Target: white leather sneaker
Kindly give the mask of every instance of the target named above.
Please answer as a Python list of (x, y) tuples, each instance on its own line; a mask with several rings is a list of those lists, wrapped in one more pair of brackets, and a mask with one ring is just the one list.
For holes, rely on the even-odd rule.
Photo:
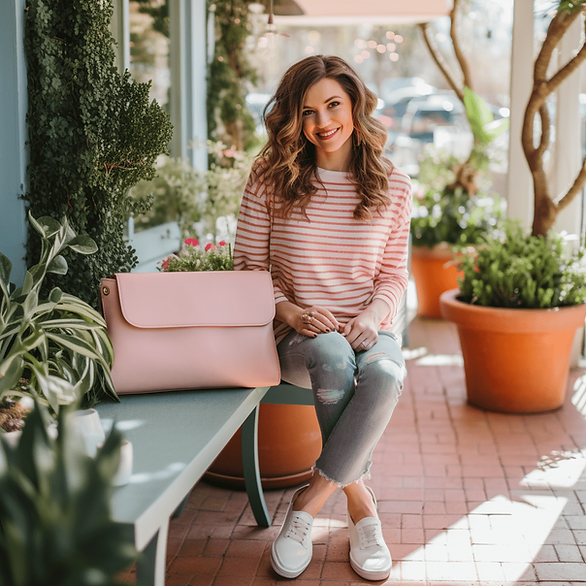
[[(390, 575), (392, 560), (390, 552), (384, 540), (381, 523), (377, 517), (364, 517), (355, 526), (348, 512), (347, 516), (350, 542), (350, 552), (349, 557), (351, 566), (358, 575), (367, 580), (384, 580)], [(371, 489), (367, 487), (373, 498), (376, 505), (376, 500)]]
[(281, 531), (273, 543), (271, 550), (271, 564), (276, 573), (285, 578), (296, 578), (308, 567), (312, 557), (312, 550), (311, 531), (314, 519), (309, 513), (301, 511), (293, 511), (293, 505), (298, 497), (308, 486), (304, 486), (296, 491), (293, 495)]

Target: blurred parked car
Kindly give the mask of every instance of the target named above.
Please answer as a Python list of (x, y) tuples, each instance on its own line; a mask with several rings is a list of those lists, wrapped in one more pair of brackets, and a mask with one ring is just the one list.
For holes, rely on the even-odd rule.
[(384, 106), (383, 110), (384, 114), (398, 120), (403, 117), (411, 100), (435, 93), (438, 91), (436, 87), (427, 84), (416, 86), (408, 86), (399, 88), (388, 94), (384, 100)]
[(464, 130), (468, 128), (465, 111), (463, 105), (455, 95), (444, 93), (438, 93), (412, 99), (409, 103), (402, 119), (401, 130), (410, 137), (426, 143), (433, 143), (435, 129), (439, 126), (451, 126), (459, 130)]

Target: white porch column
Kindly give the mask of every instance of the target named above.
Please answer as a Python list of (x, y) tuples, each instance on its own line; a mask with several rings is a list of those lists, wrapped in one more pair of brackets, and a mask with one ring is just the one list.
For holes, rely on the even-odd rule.
[[(579, 98), (581, 83), (582, 66), (561, 84), (556, 93), (557, 98), (556, 139), (549, 179), (550, 194), (554, 197), (566, 193), (575, 179), (582, 165), (581, 130), (579, 108)], [(580, 47), (583, 23), (583, 18), (579, 18), (573, 24), (561, 41), (558, 53), (556, 67), (561, 68), (571, 59)], [(571, 234), (580, 234), (582, 206), (582, 198), (579, 194), (570, 205), (558, 215), (555, 227), (558, 230), (565, 230)]]
[(533, 0), (515, 0), (512, 41), (510, 97), (510, 127), (509, 162), (506, 186), (506, 196), (508, 208), (508, 217), (520, 219), (524, 227), (531, 228), (533, 213), (533, 185), (531, 175), (521, 146), (521, 133), (524, 113), (531, 91), (533, 80), (533, 64), (534, 60), (533, 47)]
[(172, 156), (184, 158), (189, 157), (196, 168), (207, 169), (207, 151), (203, 147), (193, 151), (188, 150), (189, 143), (196, 138), (204, 143), (207, 138), (206, 101), (207, 50), (206, 33), (206, 0), (177, 0), (170, 3), (171, 45), (171, 75), (173, 84), (171, 94), (171, 112), (174, 134), (171, 144)]

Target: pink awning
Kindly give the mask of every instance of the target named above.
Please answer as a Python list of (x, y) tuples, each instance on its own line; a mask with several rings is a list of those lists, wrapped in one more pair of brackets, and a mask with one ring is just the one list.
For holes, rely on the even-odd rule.
[(325, 24), (354, 24), (360, 22), (383, 23), (410, 23), (427, 22), (439, 17), (448, 15), (452, 4), (452, 0), (306, 0), (294, 0), (299, 8), (303, 11), (303, 15), (287, 16), (275, 16), (275, 20), (292, 25)]

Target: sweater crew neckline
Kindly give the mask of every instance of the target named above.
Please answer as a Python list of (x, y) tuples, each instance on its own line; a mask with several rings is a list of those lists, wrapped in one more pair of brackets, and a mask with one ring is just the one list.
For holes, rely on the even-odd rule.
[(317, 167), (317, 170), (320, 177), (321, 178), (327, 177), (341, 179), (351, 179), (351, 173), (347, 171), (336, 171), (320, 168), (322, 167)]

